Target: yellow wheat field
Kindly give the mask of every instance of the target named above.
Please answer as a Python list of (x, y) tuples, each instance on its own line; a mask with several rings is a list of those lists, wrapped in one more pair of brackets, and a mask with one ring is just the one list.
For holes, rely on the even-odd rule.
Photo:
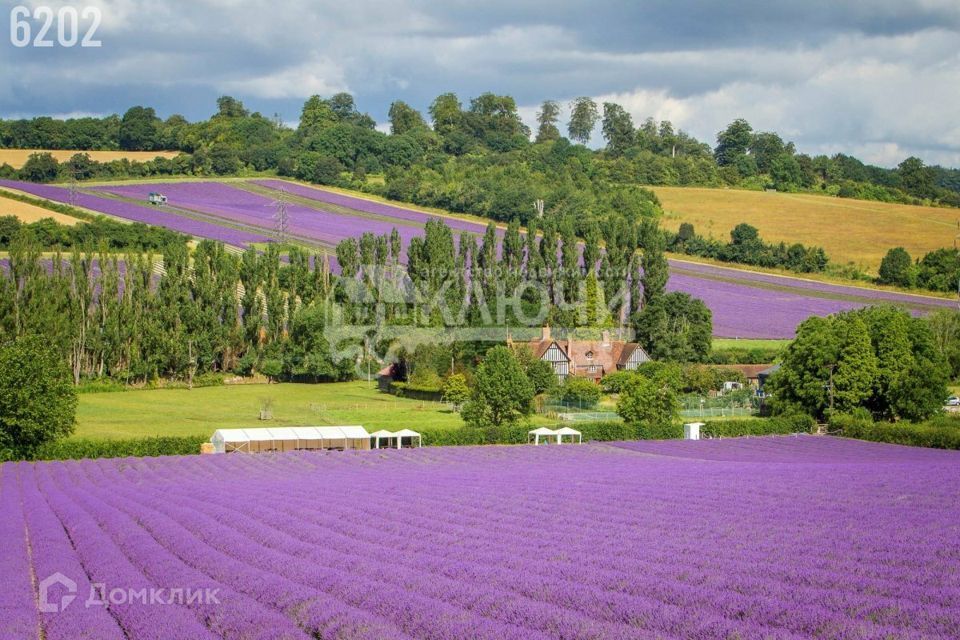
[(79, 219), (52, 211), (30, 204), (4, 197), (0, 194), (0, 217), (5, 216), (12, 215), (26, 223), (30, 223), (45, 218), (51, 218), (60, 223), (66, 225), (73, 225), (81, 221)]
[(915, 206), (836, 198), (827, 196), (720, 189), (676, 187), (652, 187), (662, 203), (666, 213), (664, 227), (676, 232), (682, 222), (691, 222), (699, 234), (727, 240), (734, 225), (745, 222), (757, 227), (765, 240), (775, 242), (800, 242), (824, 247), (833, 262), (839, 264), (853, 263), (874, 274), (884, 254), (892, 247), (904, 246), (915, 259), (934, 249), (954, 246), (954, 241), (960, 232), (960, 209)]
[(173, 158), (180, 152), (166, 151), (93, 151), (59, 150), (13, 149), (0, 149), (0, 165), (5, 163), (17, 168), (23, 167), (30, 155), (36, 153), (50, 153), (59, 161), (64, 161), (78, 153), (87, 153), (91, 159), (100, 162), (107, 162), (124, 158), (134, 161), (148, 161), (158, 157)]

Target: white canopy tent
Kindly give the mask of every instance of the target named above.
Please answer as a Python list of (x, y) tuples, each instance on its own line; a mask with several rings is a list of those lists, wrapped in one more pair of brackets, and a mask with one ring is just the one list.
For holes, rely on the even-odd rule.
[(576, 438), (578, 443), (582, 443), (582, 433), (579, 431), (570, 427), (563, 427), (556, 430), (558, 443), (563, 443), (562, 436), (570, 436), (570, 442), (572, 443), (574, 438)]
[(373, 448), (379, 449), (381, 448), (380, 444), (381, 440), (386, 440), (386, 446), (391, 448), (390, 440), (397, 438), (394, 433), (386, 430), (381, 429), (370, 434)]
[(397, 448), (401, 447), (403, 438), (410, 438), (410, 446), (413, 447), (413, 439), (416, 438), (417, 442), (417, 447), (422, 447), (422, 438), (421, 434), (409, 429), (403, 429), (394, 433), (394, 435), (398, 438)]
[[(420, 433), (407, 429), (403, 429), (396, 432), (392, 432), (385, 430), (380, 430), (370, 434), (374, 448), (381, 449), (380, 440), (387, 440), (387, 447), (394, 448), (402, 448), (404, 438), (409, 438), (410, 446), (413, 447), (414, 443), (413, 438), (417, 439), (416, 447), (422, 447), (422, 438)], [(395, 439), (395, 443), (390, 442)]]
[(534, 445), (539, 445), (542, 437), (545, 442), (549, 442), (549, 439), (554, 439), (558, 443), (561, 441), (557, 431), (545, 427), (542, 427), (528, 431), (528, 443), (532, 437)]
[(244, 452), (250, 453), (284, 451), (330, 449), (370, 449), (370, 436), (362, 426), (347, 426), (297, 427), (248, 428), (244, 429), (218, 429), (211, 438), (215, 453)]

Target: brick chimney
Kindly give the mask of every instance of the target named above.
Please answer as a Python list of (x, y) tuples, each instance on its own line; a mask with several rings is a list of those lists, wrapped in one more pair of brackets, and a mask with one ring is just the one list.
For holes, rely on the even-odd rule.
[(544, 325), (542, 328), (542, 340), (547, 341), (551, 340), (551, 330), (549, 325)]
[(611, 336), (609, 330), (602, 330), (602, 346), (609, 346), (611, 343)]

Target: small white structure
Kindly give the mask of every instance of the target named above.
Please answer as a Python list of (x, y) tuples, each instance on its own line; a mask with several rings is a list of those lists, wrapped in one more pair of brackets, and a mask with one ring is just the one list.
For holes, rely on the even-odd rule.
[(215, 453), (243, 452), (248, 453), (293, 451), (300, 450), (347, 449), (370, 449), (370, 434), (361, 426), (347, 426), (301, 427), (286, 427), (231, 429), (216, 430), (211, 438)]
[(706, 423), (698, 422), (684, 424), (684, 439), (689, 440), (700, 440), (700, 428)]
[(557, 438), (558, 443), (563, 443), (562, 436), (569, 436), (571, 444), (574, 440), (575, 437), (578, 443), (582, 443), (582, 434), (581, 432), (570, 427), (563, 427), (556, 430)]
[(417, 441), (417, 448), (422, 447), (422, 438), (421, 434), (409, 429), (403, 429), (394, 433), (394, 436), (397, 437), (397, 449), (402, 447), (404, 438), (409, 438), (410, 447), (414, 447), (413, 442), (415, 438)]
[(404, 438), (408, 438), (410, 447), (414, 447), (414, 437), (417, 440), (416, 447), (422, 447), (422, 438), (421, 434), (409, 429), (403, 429), (396, 432), (392, 432), (385, 430), (379, 430), (370, 434), (373, 448), (381, 449), (381, 440), (386, 440), (386, 447), (399, 449), (402, 448)]
[(541, 438), (543, 438), (545, 442), (549, 442), (549, 439), (554, 439), (558, 443), (561, 441), (557, 431), (545, 427), (542, 427), (528, 431), (528, 443), (532, 437), (532, 440), (535, 445), (539, 445)]
[(167, 203), (167, 196), (157, 192), (152, 192), (148, 194), (148, 200), (150, 204), (157, 205), (162, 205)]
[(381, 440), (386, 440), (385, 446), (392, 448), (390, 440), (397, 438), (394, 433), (386, 430), (381, 429), (370, 434), (372, 442), (372, 448), (379, 449), (381, 448)]

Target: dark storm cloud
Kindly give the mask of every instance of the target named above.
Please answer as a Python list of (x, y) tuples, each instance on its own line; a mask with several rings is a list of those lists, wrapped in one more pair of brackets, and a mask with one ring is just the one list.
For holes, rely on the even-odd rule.
[[(223, 0), (156, 2), (152, 0), (87, 0), (103, 8), (102, 49), (19, 49), (0, 45), (0, 116), (119, 112), (134, 103), (154, 106), (161, 115), (181, 113), (192, 119), (209, 116), (217, 96), (230, 92), (251, 108), (295, 122), (305, 97), (349, 89), (362, 108), (383, 122), (391, 100), (401, 98), (423, 110), (438, 93), (455, 90), (464, 101), (485, 90), (514, 95), (528, 119), (545, 97), (566, 101), (580, 94), (623, 103), (639, 121), (647, 116), (668, 118), (707, 142), (734, 117), (747, 117), (757, 128), (781, 130), (807, 152), (851, 151), (887, 165), (912, 152), (934, 162), (960, 164), (960, 134), (954, 112), (960, 100), (960, 4), (952, 1), (786, 2), (567, 1), (434, 2), (426, 0), (331, 2), (284, 0), (272, 3)], [(57, 7), (63, 2), (32, 0)]]

